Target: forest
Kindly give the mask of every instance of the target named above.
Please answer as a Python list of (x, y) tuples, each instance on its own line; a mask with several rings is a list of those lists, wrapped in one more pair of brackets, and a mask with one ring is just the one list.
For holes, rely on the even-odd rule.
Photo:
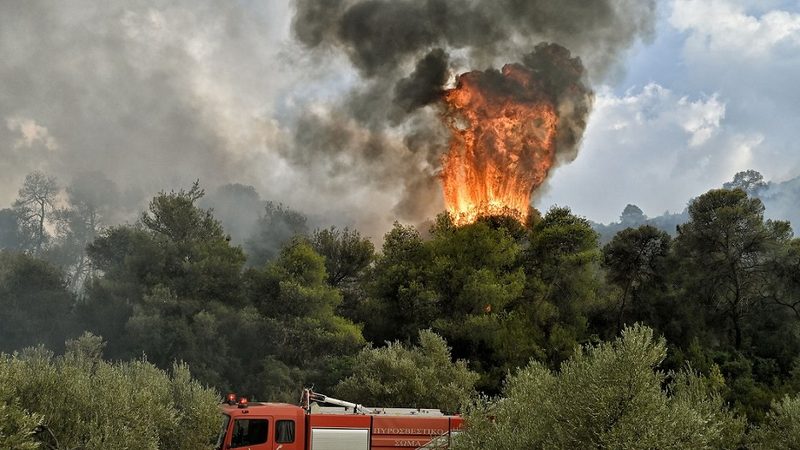
[[(114, 184), (98, 175), (79, 179), (64, 188), (51, 176), (37, 171), (27, 176), (15, 203), (0, 213), (0, 449), (212, 449), (219, 419), (216, 404), (230, 390), (255, 399), (296, 403), (303, 386), (367, 405), (431, 407), (467, 415), (467, 428), (457, 446), (467, 449), (568, 448), (787, 448), (800, 442), (800, 246), (789, 222), (764, 218), (764, 203), (754, 193), (760, 180), (748, 172), (691, 200), (681, 222), (670, 230), (637, 218), (629, 207), (614, 230), (601, 236), (588, 220), (563, 207), (533, 212), (525, 225), (504, 216), (483, 217), (471, 224), (457, 227), (445, 212), (423, 227), (396, 224), (384, 236), (372, 239), (351, 228), (311, 227), (305, 215), (284, 205), (260, 200), (251, 187), (230, 184), (207, 196), (200, 184), (155, 195), (133, 220), (119, 221)], [(244, 202), (252, 223), (237, 221)]]

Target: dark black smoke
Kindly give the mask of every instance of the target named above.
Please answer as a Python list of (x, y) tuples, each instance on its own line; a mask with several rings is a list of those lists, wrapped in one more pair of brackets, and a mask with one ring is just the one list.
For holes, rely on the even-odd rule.
[(524, 64), (535, 72), (538, 78), (544, 85), (544, 91), (549, 94), (554, 104), (558, 105), (559, 121), (556, 148), (559, 162), (572, 161), (577, 156), (578, 148), (585, 129), (594, 98), (592, 90), (586, 83), (586, 72), (581, 60), (572, 56), (569, 50), (557, 44), (548, 44), (542, 43), (537, 45), (534, 51), (523, 58)]
[[(538, 73), (558, 106), (562, 124), (558, 137), (560, 162), (575, 158), (592, 102), (589, 79), (600, 80), (617, 67), (624, 51), (638, 39), (646, 39), (652, 34), (656, 0), (295, 0), (294, 35), (305, 47), (320, 55), (344, 54), (361, 78), (339, 101), (328, 105), (324, 113), (305, 114), (295, 132), (296, 141), (284, 154), (297, 163), (317, 165), (326, 175), (350, 177), (357, 183), (375, 183), (376, 187), (400, 189), (393, 212), (408, 220), (434, 213), (441, 205), (434, 181), (447, 141), (436, 108), (425, 108), (436, 103), (449, 80), (459, 73), (495, 67), (520, 61)], [(422, 143), (421, 136), (431, 139)]]
[(468, 51), (471, 59), (498, 56), (512, 62), (531, 50), (537, 42), (552, 41), (565, 46), (589, 62), (593, 70), (607, 68), (618, 60), (620, 53), (638, 38), (652, 35), (656, 0), (365, 0), (295, 0), (296, 13), (292, 27), (297, 38), (310, 48), (336, 47), (344, 50), (354, 65), (367, 77), (381, 76), (388, 72), (394, 72), (407, 61), (419, 59), (420, 54), (436, 47)]
[(407, 77), (398, 82), (394, 91), (394, 102), (402, 108), (407, 113), (438, 100), (443, 92), (442, 87), (448, 79), (448, 56), (442, 49), (438, 48), (433, 50), (417, 63), (415, 70)]

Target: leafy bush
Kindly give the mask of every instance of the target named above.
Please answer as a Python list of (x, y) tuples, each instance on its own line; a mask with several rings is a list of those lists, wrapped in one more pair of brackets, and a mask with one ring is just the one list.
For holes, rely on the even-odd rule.
[[(87, 334), (67, 345), (68, 351), (64, 356), (57, 357), (43, 348), (29, 348), (20, 353), (0, 355), (0, 406), (0, 419), (4, 414), (13, 418), (11, 433), (7, 438), (7, 425), (0, 425), (0, 444), (5, 439), (22, 439), (40, 422), (42, 427), (37, 439), (55, 448), (79, 448), (88, 450), (143, 449), (196, 450), (210, 448), (210, 443), (219, 426), (218, 396), (215, 391), (201, 386), (191, 379), (187, 366), (176, 363), (170, 374), (143, 360), (114, 363), (100, 360), (98, 348), (103, 348), (97, 338)], [(5, 446), (1, 448), (37, 448), (22, 440), (20, 446)]]
[[(0, 448), (6, 449), (25, 450), (32, 450), (40, 447), (34, 438), (34, 434), (41, 421), (41, 417), (35, 414), (32, 414), (24, 410), (20, 405), (19, 399), (12, 396), (12, 391), (8, 385), (4, 383), (0, 383)], [(0, 380), (6, 379), (6, 366), (0, 366)]]
[(430, 331), (420, 331), (419, 336), (419, 346), (409, 348), (398, 342), (390, 343), (384, 348), (366, 348), (356, 356), (353, 366), (353, 374), (341, 382), (337, 387), (337, 393), (344, 398), (368, 405), (379, 406), (438, 408), (450, 412), (456, 411), (473, 396), (478, 375), (467, 368), (465, 360), (452, 362), (450, 350), (444, 339)]
[(750, 448), (755, 450), (762, 449), (800, 449), (800, 397), (786, 397), (779, 402), (774, 402), (772, 406), (772, 411), (768, 413), (765, 422), (751, 433), (750, 440)]
[(493, 402), (479, 401), (468, 415), (467, 427), (458, 444), (458, 449), (619, 448), (657, 448), (661, 449), (736, 448), (744, 433), (744, 420), (736, 417), (725, 408), (720, 397), (709, 388), (707, 380), (688, 370), (673, 377), (657, 369), (666, 354), (665, 340), (654, 338), (652, 329), (638, 325), (626, 329), (616, 341), (582, 349), (561, 365), (561, 370), (555, 373), (535, 361), (510, 378), (505, 387), (505, 398)]

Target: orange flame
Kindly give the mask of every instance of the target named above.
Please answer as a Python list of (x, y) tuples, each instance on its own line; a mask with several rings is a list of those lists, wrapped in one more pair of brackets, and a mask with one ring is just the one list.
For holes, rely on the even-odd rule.
[(474, 71), (459, 75), (455, 88), (445, 91), (443, 96), (446, 107), (444, 115), (446, 123), (452, 134), (449, 150), (443, 159), (442, 181), (446, 206), (456, 225), (471, 223), (481, 216), (501, 214), (512, 216), (523, 222), (528, 218), (531, 193), (544, 182), (555, 160), (555, 145), (558, 120), (556, 106), (544, 92), (542, 85), (533, 72), (522, 65), (511, 64), (504, 66), (501, 73), (494, 71)]

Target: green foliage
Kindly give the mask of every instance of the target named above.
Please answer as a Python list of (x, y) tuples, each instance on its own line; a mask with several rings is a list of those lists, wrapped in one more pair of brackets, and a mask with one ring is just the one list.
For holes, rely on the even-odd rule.
[(325, 264), (328, 277), (328, 285), (337, 286), (356, 280), (372, 261), (374, 257), (374, 245), (368, 239), (362, 238), (358, 231), (346, 228), (341, 231), (332, 226), (330, 229), (316, 230), (311, 237), (311, 244), (316, 251), (325, 258)]
[(407, 340), (416, 336), (420, 330), (429, 328), (437, 316), (438, 306), (438, 295), (428, 284), (428, 265), (431, 258), (431, 252), (416, 229), (395, 223), (394, 227), (385, 236), (381, 254), (377, 257), (374, 268), (365, 279), (365, 288), (369, 296), (361, 314), (365, 323), (364, 335), (372, 342), (377, 343), (399, 339)]
[(777, 252), (776, 257), (771, 260), (767, 269), (775, 276), (771, 279), (770, 293), (769, 297), (774, 303), (787, 308), (794, 314), (795, 318), (800, 319), (800, 239), (795, 238)]
[(741, 349), (743, 342), (743, 319), (757, 304), (770, 280), (763, 275), (771, 255), (789, 240), (792, 231), (787, 222), (764, 221), (763, 216), (764, 207), (760, 200), (748, 198), (744, 190), (711, 190), (694, 200), (689, 207), (690, 221), (678, 229), (679, 235), (676, 240), (676, 251), (683, 269), (683, 280), (686, 291), (698, 301), (718, 309), (726, 318), (732, 329), (732, 342), (737, 349)]
[[(252, 378), (257, 381), (257, 385), (246, 392), (260, 392), (264, 399), (275, 402), (283, 402), (293, 404), (297, 402), (298, 398), (298, 393), (305, 387), (304, 382), (308, 377), (308, 373), (300, 368), (288, 365), (273, 356), (267, 356), (260, 364), (260, 371), (250, 372), (248, 377)], [(242, 388), (247, 388), (245, 384)]]
[(61, 348), (66, 337), (72, 334), (75, 327), (71, 310), (74, 300), (73, 295), (67, 290), (63, 275), (58, 269), (45, 262), (23, 254), (0, 251), (0, 351), (7, 351), (38, 344), (43, 344), (56, 349)]
[(41, 416), (26, 411), (21, 405), (20, 399), (14, 395), (14, 389), (8, 382), (9, 376), (8, 372), (9, 368), (5, 365), (0, 365), (0, 448), (19, 450), (33, 450), (41, 448), (35, 438), (36, 429), (42, 422)]
[(561, 269), (556, 263), (580, 263), (594, 260), (598, 257), (597, 240), (597, 235), (591, 228), (589, 223), (586, 219), (573, 215), (569, 208), (559, 207), (553, 207), (542, 219), (534, 225), (529, 249), (526, 256), (536, 264), (530, 269), (540, 271), (543, 278), (551, 279), (559, 275)]
[(226, 338), (219, 323), (229, 315), (228, 305), (242, 303), (241, 274), (245, 258), (240, 248), (231, 246), (220, 225), (209, 212), (193, 206), (203, 193), (196, 183), (189, 191), (162, 193), (154, 198), (138, 226), (112, 227), (88, 247), (88, 253), (93, 265), (103, 275), (87, 284), (87, 297), (77, 308), (79, 317), (91, 331), (108, 334), (110, 341), (109, 356), (129, 358), (145, 354), (160, 367), (166, 369), (177, 359), (190, 362), (200, 380), (220, 386), (224, 384), (227, 353)]
[(703, 379), (692, 372), (684, 372), (673, 378), (657, 369), (667, 353), (664, 339), (654, 339), (652, 329), (637, 325), (623, 331), (621, 339), (594, 347), (585, 347), (562, 365), (560, 371), (555, 373), (538, 363), (532, 363), (509, 379), (504, 390), (504, 398), (494, 402), (479, 402), (468, 418), (466, 432), (462, 435), (457, 448), (470, 449), (569, 448), (653, 448), (665, 449), (736, 448), (744, 432), (744, 422), (726, 410), (720, 397), (708, 388)]
[(277, 278), (281, 278), (293, 281), (298, 285), (317, 286), (321, 286), (325, 284), (326, 276), (325, 259), (312, 248), (305, 240), (299, 239), (295, 239), (281, 250), (279, 258), (270, 265), (268, 271)]
[[(525, 274), (519, 263), (522, 248), (514, 235), (500, 224), (495, 229), (491, 226), (494, 222), (490, 218), (467, 226), (456, 227), (442, 218), (433, 229), (433, 237), (425, 242), (414, 228), (397, 225), (386, 235), (383, 250), (368, 278), (366, 291), (369, 295), (365, 314), (365, 335), (374, 343), (395, 340), (412, 341), (422, 329), (434, 328), (452, 343), (456, 357), (468, 359), (484, 374), (486, 385), (496, 384), (497, 377), (489, 372), (506, 370), (509, 366), (508, 352), (527, 347), (496, 346), (504, 339), (492, 337), (491, 333), (504, 330), (504, 320), (508, 315), (506, 311), (521, 296), (525, 286)], [(521, 361), (527, 360), (531, 355), (527, 353)]]
[(360, 315), (365, 324), (365, 336), (374, 343), (395, 340), (412, 341), (421, 329), (433, 328), (451, 343), (455, 356), (469, 360), (472, 367), (482, 375), (478, 388), (496, 392), (505, 373), (524, 364), (532, 357), (542, 358), (555, 365), (571, 353), (575, 345), (588, 338), (589, 315), (598, 308), (598, 292), (602, 284), (596, 236), (586, 220), (575, 216), (566, 208), (554, 208), (527, 230), (516, 221), (494, 217), (483, 218), (472, 224), (456, 227), (447, 216), (440, 216), (431, 230), (431, 238), (425, 241), (414, 228), (397, 225), (385, 236), (383, 249), (365, 283), (368, 296)]
[[(208, 448), (219, 423), (218, 393), (201, 386), (189, 377), (188, 367), (176, 364), (169, 374), (142, 360), (123, 363), (108, 363), (80, 351), (71, 351), (60, 358), (41, 348), (32, 348), (15, 355), (0, 354), (0, 392), (5, 392), (13, 398), (24, 399), (23, 407), (32, 423), (40, 422), (44, 430), (37, 435), (37, 440), (52, 448), (117, 449), (170, 449), (193, 450)], [(90, 340), (96, 346), (98, 340), (86, 335), (81, 343), (70, 348), (85, 348)]]
[(638, 294), (648, 283), (662, 281), (666, 272), (665, 265), (670, 247), (670, 239), (669, 235), (649, 225), (643, 225), (636, 229), (628, 228), (618, 233), (603, 249), (603, 264), (607, 271), (607, 276), (610, 282), (619, 288), (621, 292), (618, 309), (617, 332), (621, 331), (624, 321), (625, 307), (629, 298), (635, 303), (638, 299)]
[(365, 348), (356, 356), (352, 367), (353, 373), (335, 388), (339, 396), (367, 405), (386, 407), (404, 407), (437, 408), (450, 412), (456, 412), (471, 399), (474, 394), (478, 375), (468, 369), (465, 361), (460, 360), (452, 362), (451, 353), (444, 339), (432, 332), (424, 330), (419, 333), (419, 346), (408, 347), (398, 342), (390, 343), (384, 348)]
[(199, 302), (188, 299), (181, 299), (165, 288), (156, 288), (134, 307), (133, 313), (125, 325), (126, 338), (131, 344), (131, 353), (135, 352), (145, 355), (160, 367), (167, 368), (176, 358), (185, 361), (191, 365), (199, 379), (217, 386), (223, 385), (224, 378), (222, 372), (228, 356), (225, 335), (220, 328), (218, 315), (212, 310), (204, 309)]
[[(275, 345), (269, 351), (273, 357), (267, 360), (268, 365), (280, 367), (281, 372), (292, 372), (292, 367), (301, 368), (307, 371), (303, 377), (280, 377), (285, 380), (290, 381), (296, 395), (305, 380), (311, 381), (318, 377), (323, 377), (331, 362), (330, 358), (345, 357), (358, 351), (364, 344), (360, 328), (350, 321), (335, 313), (342, 299), (341, 294), (335, 289), (326, 284), (327, 277), (324, 258), (315, 252), (308, 242), (297, 238), (282, 250), (279, 258), (263, 269), (252, 269), (249, 273), (248, 293), (260, 314), (270, 319), (275, 337)], [(273, 391), (287, 392), (289, 385), (268, 387)], [(275, 359), (281, 362), (285, 367), (276, 363)], [(328, 380), (332, 384), (338, 380)], [(321, 388), (327, 383), (320, 383)]]
[(800, 449), (800, 397), (786, 397), (779, 402), (773, 402), (772, 411), (768, 413), (765, 422), (751, 433), (749, 448), (755, 450), (780, 449), (795, 450)]
[(633, 204), (628, 204), (620, 214), (619, 221), (606, 224), (591, 222), (592, 228), (599, 233), (599, 238), (601, 245), (607, 244), (618, 233), (628, 228), (635, 228), (645, 225), (649, 225), (668, 234), (675, 238), (677, 226), (685, 223), (688, 219), (688, 212), (685, 208), (682, 212), (672, 213), (666, 211), (661, 215), (650, 218), (649, 219), (639, 207)]
[(480, 221), (470, 225), (435, 233), (429, 245), (434, 256), (430, 274), (432, 283), (439, 295), (441, 312), (450, 318), (459, 319), (467, 315), (482, 313), (487, 310), (502, 310), (514, 299), (521, 295), (524, 285), (524, 273), (518, 265), (518, 258), (522, 249), (505, 228), (491, 228), (487, 223)]
[[(116, 282), (123, 290), (122, 295), (140, 298), (149, 290), (161, 285), (168, 288), (178, 296), (190, 296), (200, 300), (233, 301), (239, 292), (239, 275), (246, 259), (240, 248), (231, 246), (219, 223), (209, 212), (193, 205), (203, 194), (196, 183), (190, 190), (160, 194), (151, 201), (149, 211), (142, 214), (140, 227), (124, 226), (112, 228), (90, 245), (88, 252), (94, 266), (105, 274), (104, 280)], [(125, 287), (133, 287), (133, 293)]]
[(34, 450), (40, 448), (39, 443), (35, 441), (34, 435), (39, 424), (40, 420), (38, 416), (27, 413), (16, 405), (10, 405), (4, 402), (0, 401), (0, 448), (16, 450)]
[(117, 226), (107, 230), (87, 248), (94, 267), (108, 279), (133, 284), (152, 284), (159, 271), (163, 269), (164, 252), (145, 230), (129, 226)]
[(80, 337), (67, 341), (65, 346), (66, 348), (66, 352), (77, 356), (94, 360), (99, 360), (102, 358), (104, 349), (106, 345), (102, 337), (93, 334), (89, 332), (84, 332)]
[[(452, 365), (446, 344), (411, 347), (426, 329), (444, 338), (464, 370), (479, 377), (472, 385), (485, 394), (499, 394), (505, 378), (533, 360), (538, 362), (511, 378), (507, 392), (526, 375), (569, 401), (568, 389), (600, 402), (625, 380), (603, 375), (610, 386), (599, 388), (585, 373), (566, 384), (570, 368), (602, 360), (599, 346), (573, 357), (575, 347), (615, 338), (625, 323), (644, 322), (669, 341), (667, 357), (656, 365), (669, 374), (660, 388), (635, 391), (653, 407), (630, 406), (645, 418), (659, 414), (691, 431), (697, 425), (670, 416), (686, 397), (685, 416), (716, 412), (721, 398), (753, 424), (767, 428), (769, 407), (777, 399), (800, 392), (800, 239), (792, 240), (788, 223), (764, 220), (761, 202), (745, 194), (761, 190), (759, 178), (743, 174), (730, 189), (710, 191), (694, 200), (684, 215), (673, 215), (670, 221), (687, 220), (674, 239), (650, 226), (620, 230), (624, 225), (652, 224), (636, 206), (628, 205), (615, 229), (621, 231), (601, 249), (589, 221), (557, 206), (542, 216), (534, 209), (526, 225), (506, 216), (483, 217), (473, 224), (456, 227), (447, 214), (438, 215), (428, 233), (397, 224), (386, 234), (380, 253), (357, 230), (329, 228), (308, 234), (305, 216), (279, 204), (268, 203), (256, 225), (262, 201), (252, 187), (228, 186), (213, 206), (243, 200), (227, 210), (227, 223), (243, 238), (249, 254), (233, 244), (212, 211), (199, 206), (203, 192), (197, 184), (186, 190), (157, 194), (136, 224), (105, 228), (116, 193), (112, 182), (100, 177), (78, 179), (66, 189), (65, 209), (56, 211), (53, 204), (30, 203), (28, 219), (44, 215), (47, 235), (36, 252), (36, 222), (22, 222), (21, 207), (0, 211), (0, 246), (29, 251), (27, 256), (0, 252), (0, 351), (43, 343), (59, 354), (66, 338), (91, 331), (67, 344), (67, 352), (86, 360), (139, 360), (144, 355), (160, 370), (171, 370), (175, 360), (186, 362), (199, 381), (261, 399), (294, 402), (304, 384), (328, 392), (343, 380), (375, 397), (374, 403), (396, 402), (399, 406), (423, 405), (427, 387), (455, 376), (436, 374), (431, 367)], [(0, 401), (8, 424), (0, 433), (24, 440), (39, 416), (29, 414), (13, 391)], [(587, 412), (575, 409), (575, 420), (591, 428)], [(25, 188), (31, 193), (50, 182), (43, 176)], [(636, 422), (626, 417), (618, 432), (628, 434)], [(647, 386), (653, 383), (644, 369), (633, 374)], [(595, 393), (579, 390), (580, 382), (594, 387)], [(374, 368), (387, 366), (394, 379)], [(40, 261), (58, 261), (61, 271)], [(604, 442), (619, 442), (609, 430)], [(375, 347), (361, 352), (367, 340)], [(681, 372), (688, 365), (698, 373)]]
[[(190, 190), (158, 194), (137, 225), (111, 228), (90, 245), (88, 253), (100, 275), (86, 286), (87, 298), (77, 306), (79, 316), (91, 331), (109, 333), (111, 337), (107, 351), (110, 357), (129, 359), (143, 354), (160, 368), (167, 370), (175, 359), (187, 362), (199, 380), (226, 390), (232, 390), (265, 399), (295, 397), (306, 382), (329, 388), (346, 373), (347, 367), (339, 362), (356, 353), (365, 344), (359, 327), (337, 314), (343, 295), (327, 283), (326, 260), (306, 241), (298, 238), (289, 242), (268, 265), (244, 270), (245, 256), (240, 248), (231, 246), (220, 224), (209, 211), (194, 206), (204, 193), (196, 183)], [(328, 249), (339, 247), (339, 255), (346, 259), (352, 247), (365, 248), (357, 233), (348, 232), (342, 235), (331, 232)]]
[(325, 262), (328, 284), (339, 289), (342, 294), (342, 302), (338, 308), (338, 313), (344, 317), (355, 320), (359, 319), (359, 312), (364, 302), (364, 292), (362, 284), (369, 267), (375, 258), (375, 248), (370, 240), (361, 236), (357, 230), (351, 230), (347, 228), (341, 230), (331, 227), (330, 229), (316, 230), (311, 237), (310, 242), (314, 249), (325, 258)]
[(568, 208), (554, 207), (532, 228), (528, 247), (523, 255), (524, 267), (527, 277), (526, 296), (527, 300), (522, 309), (541, 337), (537, 344), (546, 352), (545, 360), (553, 367), (569, 356), (577, 344), (589, 339), (589, 318), (603, 305), (602, 280), (603, 275), (600, 269), (600, 253), (597, 242), (597, 236), (586, 219), (573, 215)]
[(208, 210), (203, 210), (195, 206), (195, 202), (204, 194), (196, 182), (190, 190), (157, 195), (150, 203), (149, 211), (142, 215), (141, 222), (144, 228), (164, 252), (163, 271), (160, 277), (153, 281), (168, 287), (178, 295), (225, 301), (234, 298), (238, 287), (238, 276), (244, 264), (245, 257), (241, 249), (230, 245), (229, 238), (224, 232), (221, 225)]
[(141, 222), (145, 228), (155, 235), (159, 235), (175, 242), (184, 242), (216, 237), (222, 234), (221, 225), (213, 217), (209, 211), (204, 211), (195, 207), (195, 202), (204, 196), (204, 192), (196, 181), (188, 191), (182, 190), (168, 194), (163, 192), (158, 195), (151, 200), (148, 210), (141, 215)]

